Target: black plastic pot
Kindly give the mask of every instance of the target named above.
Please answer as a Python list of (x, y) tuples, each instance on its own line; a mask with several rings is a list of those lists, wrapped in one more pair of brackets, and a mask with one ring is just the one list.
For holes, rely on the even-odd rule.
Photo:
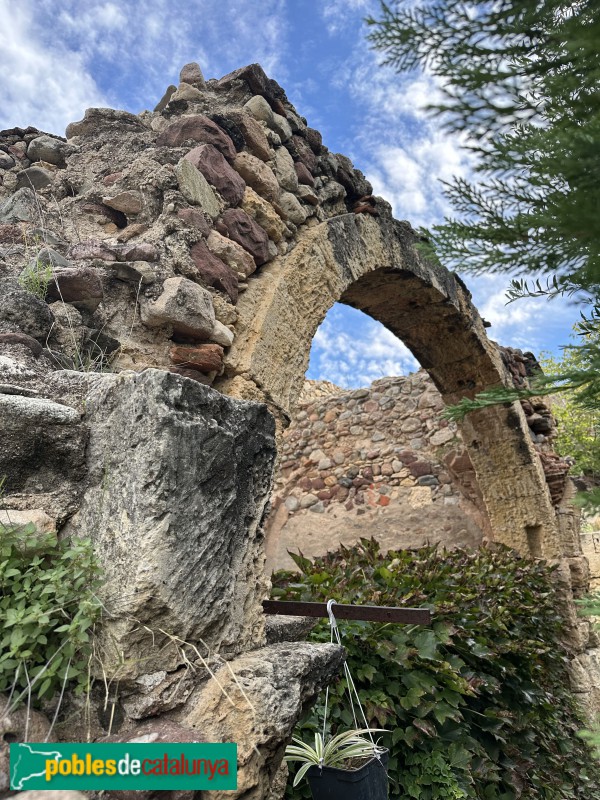
[(389, 751), (385, 750), (381, 755), (380, 760), (373, 757), (358, 769), (342, 769), (325, 765), (322, 769), (316, 766), (311, 767), (306, 773), (314, 800), (388, 800), (388, 783), (387, 768), (389, 757)]

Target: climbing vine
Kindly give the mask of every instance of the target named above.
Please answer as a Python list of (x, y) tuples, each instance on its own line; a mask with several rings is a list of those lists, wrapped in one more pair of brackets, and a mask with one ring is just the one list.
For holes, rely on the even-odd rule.
[[(563, 800), (600, 797), (600, 769), (577, 732), (584, 724), (569, 688), (567, 669), (569, 654), (562, 643), (563, 625), (556, 570), (539, 561), (529, 560), (504, 547), (484, 548), (476, 552), (444, 551), (432, 547), (382, 554), (376, 541), (363, 539), (359, 544), (311, 561), (299, 555), (293, 556), (300, 572), (277, 572), (272, 579), (276, 598), (321, 601), (331, 598), (346, 603), (430, 607), (434, 613), (431, 627), (353, 622), (343, 622), (343, 642), (370, 726), (389, 729), (383, 741), (390, 749), (390, 797), (426, 800), (477, 798), (484, 800)], [(330, 689), (330, 710), (333, 732), (353, 724), (342, 679)], [(320, 706), (300, 726), (298, 735), (307, 738), (320, 726)], [(325, 622), (311, 634), (316, 641), (330, 640)], [(309, 797), (300, 785), (294, 791), (288, 786), (288, 798)]]

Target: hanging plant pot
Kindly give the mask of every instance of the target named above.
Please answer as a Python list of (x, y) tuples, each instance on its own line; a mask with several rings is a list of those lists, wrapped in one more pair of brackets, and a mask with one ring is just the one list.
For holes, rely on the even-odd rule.
[(357, 769), (345, 769), (327, 766), (322, 767), (312, 766), (306, 773), (314, 800), (388, 800), (388, 781), (387, 768), (389, 756), (389, 751), (385, 750), (377, 760), (374, 756)]

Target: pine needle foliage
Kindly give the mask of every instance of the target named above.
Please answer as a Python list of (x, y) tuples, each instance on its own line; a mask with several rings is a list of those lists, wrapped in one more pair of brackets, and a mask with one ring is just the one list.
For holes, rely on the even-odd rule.
[[(473, 273), (508, 272), (522, 277), (514, 279), (508, 297), (570, 295), (587, 307), (582, 322), (593, 332), (592, 343), (582, 343), (583, 370), (569, 370), (541, 385), (548, 393), (578, 389), (580, 402), (598, 404), (600, 398), (598, 333), (600, 318), (600, 63), (600, 0), (400, 0), (392, 5), (381, 3), (379, 18), (369, 18), (371, 46), (384, 53), (384, 63), (403, 73), (423, 69), (430, 75), (442, 99), (428, 108), (446, 131), (463, 133), (474, 158), (475, 180), (457, 177), (443, 186), (456, 215), (431, 230), (431, 243), (444, 266)], [(491, 402), (510, 402), (511, 396), (497, 391), (470, 405), (466, 400), (461, 406), (462, 415)], [(547, 275), (545, 288), (538, 275)]]
[(382, 5), (380, 20), (369, 19), (372, 30), (368, 37), (373, 46), (385, 53), (385, 63), (403, 72), (424, 68), (438, 80), (442, 101), (430, 107), (447, 131), (467, 133), (469, 149), (477, 156), (476, 170), (482, 178), (476, 184), (458, 177), (445, 185), (446, 193), (459, 216), (433, 229), (435, 248), (445, 265), (477, 272), (507, 271), (577, 276), (579, 284), (597, 290), (600, 284), (600, 229), (597, 222), (600, 205), (598, 182), (600, 175), (600, 61), (596, 55), (600, 34), (600, 3), (596, 0), (569, 2), (562, 0), (484, 0), (412, 2)]

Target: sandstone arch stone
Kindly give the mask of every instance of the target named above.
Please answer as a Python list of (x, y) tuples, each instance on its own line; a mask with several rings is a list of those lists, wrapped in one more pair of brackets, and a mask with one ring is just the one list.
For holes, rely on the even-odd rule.
[[(424, 259), (415, 249), (415, 233), (408, 224), (393, 219), (384, 203), (379, 216), (345, 213), (305, 229), (293, 251), (263, 267), (239, 301), (235, 340), (225, 360), (225, 375), (214, 385), (227, 394), (266, 402), (282, 426), (286, 425), (302, 386), (314, 333), (330, 307), (338, 301), (362, 310), (385, 325), (407, 345), (431, 377), (448, 404), (483, 390), (511, 382), (496, 347), (487, 337), (482, 320), (472, 304), (468, 290), (456, 276)], [(495, 539), (526, 553), (549, 558), (560, 557), (560, 544), (553, 509), (538, 455), (534, 450), (520, 404), (472, 413), (463, 424), (463, 434), (479, 478)]]

